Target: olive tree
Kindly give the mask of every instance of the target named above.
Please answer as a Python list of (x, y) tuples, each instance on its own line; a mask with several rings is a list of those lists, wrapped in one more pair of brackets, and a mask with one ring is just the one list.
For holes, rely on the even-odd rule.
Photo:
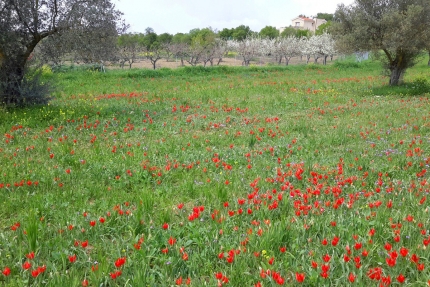
[(430, 32), (428, 35), (427, 33), (427, 38), (426, 43), (427, 41), (426, 50), (428, 51), (426, 51), (428, 54), (428, 65), (430, 68)]
[[(55, 42), (58, 48), (66, 46), (70, 49), (70, 45), (82, 51), (81, 55), (88, 61), (96, 61), (101, 59), (100, 55), (107, 55), (108, 45), (115, 44), (113, 37), (118, 33), (117, 28), (121, 20), (121, 13), (116, 10), (111, 0), (0, 0), (0, 104), (7, 105), (22, 105), (27, 104), (31, 101), (23, 92), (23, 84), (25, 80), (27, 62), (36, 48), (41, 42), (57, 35), (63, 35), (63, 39), (69, 40), (69, 45), (62, 45), (58, 37)], [(93, 53), (95, 46), (99, 47), (97, 54)], [(41, 102), (40, 98), (34, 102)]]
[(430, 48), (427, 49), (428, 55), (429, 58), (428, 59), (428, 66), (430, 66)]
[(415, 64), (416, 59), (428, 44), (428, 36), (430, 33), (430, 0), (356, 0), (353, 4), (347, 6), (340, 4), (337, 8), (331, 30), (332, 35), (335, 37), (338, 49), (343, 52), (351, 52), (374, 51), (376, 55), (382, 54), (381, 58), (385, 67), (390, 73), (389, 85), (398, 85), (402, 80), (404, 74), (407, 69)]

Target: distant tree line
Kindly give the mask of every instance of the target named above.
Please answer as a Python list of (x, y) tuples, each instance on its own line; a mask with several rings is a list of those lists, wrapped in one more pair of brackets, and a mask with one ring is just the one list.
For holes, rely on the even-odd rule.
[(249, 65), (251, 60), (257, 57), (271, 57), (279, 64), (284, 62), (287, 66), (292, 57), (305, 57), (308, 63), (312, 57), (316, 63), (322, 57), (324, 65), (328, 57), (335, 55), (334, 41), (330, 35), (326, 33), (320, 35), (304, 36), (300, 34), (285, 36), (269, 32), (274, 30), (269, 26), (262, 29), (263, 33), (255, 33), (246, 28), (248, 35), (237, 37), (222, 37), (222, 32), (218, 33), (210, 28), (194, 29), (187, 33), (180, 33), (172, 35), (166, 33), (158, 35), (151, 28), (147, 28), (144, 34), (123, 34), (118, 37), (118, 49), (117, 60), (123, 69), (127, 65), (130, 69), (133, 64), (143, 59), (149, 60), (155, 70), (157, 61), (163, 58), (169, 61), (174, 59), (180, 61), (181, 65), (187, 63), (192, 66), (199, 64), (205, 65), (219, 65), (228, 52), (232, 52), (239, 56), (245, 66)]
[[(248, 66), (252, 57), (263, 56), (272, 56), (280, 65), (284, 60), (287, 65), (292, 56), (306, 57), (308, 61), (312, 57), (317, 60), (321, 58), (326, 59), (328, 55), (334, 55), (334, 44), (329, 35), (324, 31), (318, 32), (314, 36), (309, 30), (302, 30), (291, 27), (286, 28), (280, 33), (276, 27), (266, 26), (258, 32), (252, 31), (249, 26), (241, 25), (230, 29), (226, 28), (218, 31), (211, 28), (193, 29), (188, 33), (178, 33), (174, 35), (167, 33), (158, 34), (150, 27), (146, 28), (144, 33), (125, 33), (118, 36), (115, 53), (108, 53), (109, 61), (118, 63), (121, 68), (127, 67), (132, 68), (133, 64), (143, 60), (149, 61), (155, 70), (157, 63), (161, 58), (169, 61), (178, 60), (182, 66), (186, 64), (193, 66), (198, 64), (207, 65), (219, 65), (228, 52), (234, 52), (243, 58), (243, 64)], [(323, 39), (330, 47), (330, 52), (315, 52), (309, 45), (316, 45), (317, 39)], [(260, 47), (256, 50), (266, 52), (244, 52), (245, 47), (248, 47), (251, 42)], [(46, 45), (41, 45), (40, 52), (44, 52), (51, 44), (47, 42)], [(70, 54), (68, 59), (72, 61), (76, 57)], [(60, 64), (60, 58), (51, 64)], [(91, 61), (84, 61), (90, 64)], [(63, 61), (67, 58), (62, 57)]]

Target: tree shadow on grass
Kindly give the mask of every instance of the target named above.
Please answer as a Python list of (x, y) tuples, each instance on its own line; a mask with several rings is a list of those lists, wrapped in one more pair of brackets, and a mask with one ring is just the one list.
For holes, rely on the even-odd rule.
[(390, 95), (409, 96), (419, 96), (430, 95), (430, 84), (427, 79), (420, 77), (422, 78), (418, 78), (411, 82), (406, 82), (401, 84), (397, 86), (388, 86), (390, 85), (384, 86), (374, 87), (372, 90), (372, 94), (377, 95), (386, 96)]

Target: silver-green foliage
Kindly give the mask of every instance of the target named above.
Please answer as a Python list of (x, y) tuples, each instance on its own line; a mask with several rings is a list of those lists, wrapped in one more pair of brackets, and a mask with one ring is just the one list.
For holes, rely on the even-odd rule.
[(390, 85), (397, 85), (401, 82), (406, 69), (414, 65), (415, 61), (422, 50), (428, 46), (430, 31), (430, 0), (356, 0), (353, 4), (346, 6), (342, 4), (338, 6), (335, 15), (335, 19), (331, 31), (337, 41), (338, 49), (347, 52), (374, 51), (378, 52), (382, 51), (381, 59), (384, 61), (385, 67), (390, 73)]
[(27, 102), (22, 92), (26, 71), (26, 65), (36, 48), (44, 44), (46, 48), (41, 55), (48, 57), (52, 56), (54, 60), (60, 58), (60, 52), (75, 52), (75, 56), (80, 58), (83, 62), (92, 63), (104, 60), (100, 55), (109, 55), (111, 44), (115, 43), (121, 18), (121, 13), (117, 11), (110, 0), (48, 0), (44, 1), (32, 0), (0, 0), (0, 79), (2, 84), (0, 88), (0, 103), (6, 105), (21, 105)]

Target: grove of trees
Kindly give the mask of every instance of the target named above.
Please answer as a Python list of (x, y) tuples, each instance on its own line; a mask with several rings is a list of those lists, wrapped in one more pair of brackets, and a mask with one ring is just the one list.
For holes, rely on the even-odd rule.
[[(145, 58), (149, 59), (152, 57), (156, 59), (163, 57), (167, 60), (174, 58), (179, 59), (182, 65), (186, 63), (192, 66), (199, 64), (206, 65), (219, 65), (223, 58), (229, 52), (237, 54), (242, 60), (242, 65), (248, 66), (253, 59), (260, 57), (271, 57), (280, 64), (284, 61), (287, 66), (292, 57), (306, 57), (308, 63), (312, 57), (316, 63), (321, 57), (324, 65), (329, 56), (333, 56), (336, 52), (334, 46), (334, 42), (330, 34), (324, 33), (320, 35), (316, 35), (305, 37), (266, 35), (264, 36), (260, 33), (251, 33), (246, 37), (242, 39), (230, 39), (220, 38), (215, 31), (205, 27), (205, 29), (193, 29), (187, 34), (179, 33), (173, 36), (169, 37), (163, 34), (155, 38), (151, 46), (145, 45), (148, 34), (126, 34), (119, 36), (118, 44), (121, 57), (119, 60), (122, 68), (127, 63), (129, 67), (140, 59)], [(155, 70), (155, 60), (150, 60)], [(167, 40), (163, 41), (159, 39), (162, 35)]]
[[(235, 28), (227, 28), (217, 31), (210, 28), (194, 29), (187, 33), (179, 33), (172, 35), (165, 33), (158, 36), (152, 28), (147, 28), (145, 33), (120, 35), (118, 39), (118, 61), (121, 67), (127, 66), (131, 68), (133, 64), (143, 59), (150, 60), (154, 69), (156, 68), (156, 62), (163, 57), (168, 61), (174, 58), (179, 59), (182, 65), (188, 64), (194, 66), (198, 64), (207, 65), (219, 64), (227, 52), (235, 53), (241, 57), (245, 66), (249, 65), (251, 60), (257, 57), (272, 57), (280, 64), (284, 59), (287, 66), (290, 59), (295, 56), (306, 57), (308, 63), (312, 56), (316, 62), (321, 57), (325, 65), (328, 55), (333, 56), (335, 52), (333, 40), (327, 32), (328, 25), (313, 36), (309, 30), (299, 30), (293, 27), (286, 27), (281, 34), (278, 29), (272, 26), (266, 26), (258, 32), (253, 31), (247, 26), (241, 25)], [(323, 14), (329, 18), (333, 14)]]
[(390, 85), (396, 85), (400, 83), (407, 68), (413, 65), (418, 57), (424, 50), (428, 50), (430, 63), (430, 0), (357, 0), (349, 6), (339, 5), (335, 14), (318, 13), (317, 17), (329, 21), (317, 29), (314, 36), (310, 31), (287, 27), (280, 33), (275, 27), (267, 26), (257, 32), (251, 30), (249, 26), (241, 25), (235, 28), (225, 28), (220, 31), (211, 28), (193, 29), (189, 33), (159, 34), (148, 26), (143, 33), (126, 33), (127, 27), (122, 18), (122, 13), (116, 10), (111, 0), (0, 0), (0, 105), (21, 105), (46, 103), (47, 90), (30, 67), (29, 62), (54, 66), (63, 66), (66, 60), (70, 63), (96, 64), (102, 71), (106, 62), (118, 64), (122, 68), (132, 68), (133, 64), (143, 60), (151, 62), (152, 69), (156, 69), (158, 61), (163, 58), (168, 61), (179, 60), (181, 65), (219, 65), (229, 53), (241, 59), (244, 66), (248, 66), (252, 60), (261, 57), (270, 57), (278, 63), (288, 65), (293, 57), (305, 58), (307, 63), (321, 59), (323, 64), (338, 51), (342, 53), (352, 53), (371, 51), (382, 60), (386, 68), (390, 73)]

